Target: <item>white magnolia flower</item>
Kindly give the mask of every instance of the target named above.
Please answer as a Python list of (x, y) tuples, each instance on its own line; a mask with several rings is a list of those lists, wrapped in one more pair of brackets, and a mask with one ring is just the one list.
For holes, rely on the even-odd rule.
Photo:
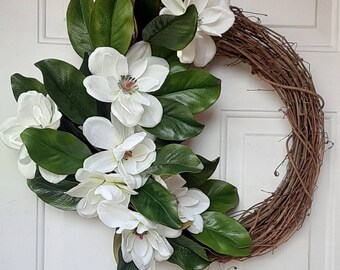
[(195, 5), (198, 12), (198, 21), (196, 37), (182, 50), (177, 52), (177, 55), (182, 63), (190, 63), (194, 62), (194, 65), (198, 67), (205, 67), (212, 59), (216, 53), (216, 46), (211, 36), (220, 36), (232, 26), (235, 20), (234, 13), (229, 8), (230, 4), (230, 0), (162, 0), (162, 2), (166, 7), (161, 10), (161, 14), (169, 14), (178, 16), (184, 14), (189, 5)]
[[(36, 164), (30, 157), (27, 150), (20, 137), (20, 135), (25, 129), (30, 127), (41, 128), (46, 128), (57, 129), (60, 124), (60, 119), (62, 115), (58, 110), (57, 106), (49, 96), (46, 97), (42, 94), (35, 91), (29, 91), (20, 95), (18, 99), (18, 104), (17, 115), (6, 120), (0, 127), (0, 138), (8, 147), (19, 150), (18, 157), (18, 168), (22, 175), (29, 179), (34, 178), (36, 170)], [(48, 182), (57, 183), (67, 177), (63, 175), (57, 175), (39, 167), (40, 173)]]
[(122, 244), (121, 248), (124, 261), (128, 263), (133, 261), (139, 270), (148, 270), (153, 261), (163, 261), (168, 260), (173, 253), (173, 249), (166, 238), (176, 238), (180, 236), (181, 232), (180, 230), (175, 230), (161, 225), (157, 225), (148, 220), (139, 213), (132, 211), (121, 205), (114, 203), (116, 202), (103, 201), (98, 206), (98, 213), (99, 217), (104, 224), (111, 228), (119, 228), (115, 233), (122, 234)]
[(140, 174), (144, 171), (149, 168), (156, 158), (156, 148), (155, 144), (151, 139), (147, 138), (145, 132), (140, 132), (133, 134), (133, 129), (125, 127), (117, 121), (113, 120), (114, 124), (105, 118), (101, 117), (90, 117), (85, 122), (83, 126), (83, 132), (88, 141), (94, 146), (105, 150), (91, 156), (84, 161), (84, 168), (90, 171), (97, 171), (105, 173), (118, 169), (118, 172), (128, 177), (129, 186), (134, 189), (138, 188), (145, 183), (145, 179)]
[(203, 231), (203, 220), (200, 214), (204, 212), (208, 209), (210, 205), (210, 201), (208, 197), (201, 191), (197, 189), (184, 187), (186, 182), (183, 178), (178, 175), (174, 175), (164, 180), (170, 193), (172, 193), (176, 197), (178, 204), (178, 209), (180, 221), (184, 223), (189, 221), (193, 222), (191, 226), (188, 229), (191, 233), (198, 234)]
[(163, 83), (169, 72), (169, 67), (167, 61), (161, 58), (151, 56), (151, 48), (149, 44), (144, 42), (138, 42), (131, 47), (126, 56), (121, 55), (117, 50), (109, 47), (101, 47), (96, 49), (89, 57), (89, 68), (92, 74), (84, 80), (84, 85), (89, 94), (98, 100), (105, 102), (112, 103), (111, 112), (126, 126), (132, 127), (138, 125), (145, 127), (154, 127), (161, 121), (163, 110), (159, 100), (147, 93), (155, 91), (159, 89)]
[(66, 192), (70, 196), (82, 198), (77, 206), (77, 211), (80, 216), (89, 218), (97, 216), (97, 208), (99, 203), (105, 200), (114, 201), (127, 207), (130, 201), (130, 196), (138, 193), (128, 187), (125, 181), (125, 177), (119, 174), (106, 174), (98, 172), (90, 172), (84, 169), (79, 169), (76, 174), (76, 180), (80, 182), (77, 186)]

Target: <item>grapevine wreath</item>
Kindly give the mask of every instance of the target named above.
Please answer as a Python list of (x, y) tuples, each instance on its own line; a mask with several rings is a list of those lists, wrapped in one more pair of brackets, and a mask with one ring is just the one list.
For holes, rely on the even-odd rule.
[[(165, 0), (159, 1), (95, 0), (71, 0), (67, 12), (67, 22), (69, 37), (73, 47), (83, 61), (80, 69), (57, 59), (46, 59), (35, 64), (43, 74), (43, 83), (16, 73), (11, 78), (13, 93), (18, 102), (17, 115), (6, 120), (0, 127), (1, 140), (8, 146), (18, 150), (18, 168), (27, 179), (28, 186), (46, 203), (63, 210), (76, 210), (82, 217), (91, 218), (97, 217), (106, 225), (115, 230), (114, 251), (118, 269), (148, 269), (157, 261), (168, 261), (186, 269), (205, 269), (213, 261), (225, 262), (235, 258), (243, 259), (267, 253), (289, 239), (301, 226), (310, 209), (323, 157), (325, 142), (323, 100), (316, 92), (310, 74), (303, 61), (285, 38), (262, 25), (247, 18), (239, 8), (229, 6), (228, 0)], [(286, 174), (281, 184), (271, 196), (253, 207), (231, 217), (227, 215), (238, 203), (237, 188), (224, 181), (210, 179), (218, 164), (219, 159), (211, 161), (197, 155), (183, 142), (200, 134), (204, 126), (195, 120), (194, 115), (204, 111), (216, 102), (221, 92), (221, 81), (204, 70), (189, 67), (205, 67), (216, 54), (249, 64), (259, 79), (271, 85), (284, 104), (283, 113), (293, 128), (286, 141), (288, 166)]]

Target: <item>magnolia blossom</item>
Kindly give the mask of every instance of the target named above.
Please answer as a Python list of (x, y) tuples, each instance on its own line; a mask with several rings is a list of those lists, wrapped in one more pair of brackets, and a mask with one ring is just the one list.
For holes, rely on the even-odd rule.
[(192, 233), (197, 234), (203, 232), (203, 220), (200, 214), (204, 212), (208, 209), (210, 205), (210, 201), (208, 197), (201, 191), (197, 189), (184, 187), (186, 182), (183, 178), (178, 175), (168, 177), (165, 182), (170, 193), (172, 193), (176, 197), (178, 204), (179, 219), (184, 223), (191, 221), (192, 225), (187, 229)]
[(180, 236), (181, 232), (180, 230), (175, 230), (161, 225), (157, 225), (148, 220), (139, 213), (130, 210), (123, 206), (112, 201), (104, 201), (98, 205), (98, 215), (102, 222), (111, 228), (118, 228), (115, 233), (122, 234), (122, 244), (121, 248), (124, 261), (128, 263), (133, 261), (139, 270), (147, 270), (152, 265), (153, 261), (163, 261), (168, 260), (173, 253), (173, 249), (166, 238), (176, 238)]
[(86, 159), (84, 163), (84, 168), (91, 171), (96, 171), (106, 173), (116, 170), (120, 173), (126, 176), (129, 186), (134, 189), (141, 187), (145, 182), (146, 179), (140, 175), (144, 171), (149, 168), (156, 158), (156, 148), (155, 144), (151, 139), (147, 138), (147, 134), (144, 132), (133, 133), (134, 129), (125, 127), (113, 119), (114, 124), (105, 118), (101, 117), (91, 117), (86, 120), (83, 126), (83, 131), (84, 135), (92, 145), (104, 150)]
[(149, 44), (145, 42), (138, 42), (131, 47), (126, 56), (121, 55), (117, 50), (109, 47), (101, 47), (96, 49), (89, 57), (89, 69), (93, 75), (87, 77), (84, 81), (84, 85), (89, 94), (98, 100), (105, 102), (112, 103), (111, 111), (125, 126), (132, 127), (138, 125), (145, 127), (154, 127), (159, 123), (162, 117), (163, 110), (159, 100), (147, 93), (158, 90), (163, 83), (169, 72), (169, 66), (165, 59), (151, 56), (151, 48)]
[(220, 36), (225, 32), (233, 25), (235, 18), (234, 13), (230, 11), (229, 6), (230, 4), (230, 0), (183, 0), (162, 0), (162, 2), (166, 7), (161, 10), (161, 14), (169, 14), (178, 16), (184, 14), (189, 5), (195, 5), (197, 9), (198, 15), (197, 33), (193, 40), (182, 50), (177, 52), (177, 55), (182, 63), (190, 63), (194, 62), (194, 65), (198, 67), (203, 67), (209, 63), (216, 53), (216, 46), (211, 36)]
[(77, 206), (77, 211), (80, 216), (89, 218), (97, 216), (97, 210), (98, 204), (105, 200), (113, 201), (113, 200), (117, 203), (127, 206), (129, 204), (131, 195), (136, 195), (137, 193), (128, 186), (125, 181), (125, 177), (119, 174), (106, 174), (98, 172), (90, 172), (84, 169), (79, 169), (76, 174), (76, 180), (80, 182), (77, 186), (68, 191), (67, 194), (76, 197), (82, 198)]
[[(29, 91), (20, 95), (18, 99), (18, 108), (16, 117), (8, 118), (0, 127), (0, 138), (8, 147), (19, 150), (18, 157), (18, 168), (22, 175), (29, 179), (34, 178), (36, 171), (36, 164), (30, 157), (27, 150), (20, 137), (20, 135), (25, 129), (30, 127), (41, 128), (46, 128), (57, 129), (60, 124), (60, 119), (62, 115), (58, 110), (57, 106), (49, 96), (46, 97), (42, 94), (35, 91)], [(49, 182), (56, 183), (66, 178), (66, 176), (61, 175), (57, 175), (39, 167), (40, 174)]]

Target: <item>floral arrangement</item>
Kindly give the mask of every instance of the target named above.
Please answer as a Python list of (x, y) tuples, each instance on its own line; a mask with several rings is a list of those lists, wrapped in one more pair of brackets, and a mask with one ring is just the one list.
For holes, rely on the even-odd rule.
[(29, 188), (46, 203), (63, 210), (76, 210), (80, 216), (87, 218), (98, 217), (107, 226), (115, 230), (114, 246), (118, 269), (149, 269), (154, 261), (168, 261), (186, 269), (205, 269), (211, 262), (212, 254), (242, 257), (250, 254), (252, 242), (247, 230), (234, 219), (224, 214), (238, 205), (238, 195), (235, 187), (223, 181), (210, 179), (218, 164), (219, 159), (211, 161), (197, 155), (183, 142), (200, 134), (204, 127), (193, 116), (204, 111), (214, 104), (220, 95), (221, 81), (207, 72), (199, 69), (189, 69), (191, 63), (199, 68), (207, 65), (215, 55), (216, 47), (212, 36), (219, 36), (230, 28), (235, 20), (227, 0), (165, 0), (159, 1), (95, 0), (71, 0), (67, 12), (67, 21), (69, 37), (74, 49), (83, 60), (83, 64), (78, 68), (60, 60), (50, 59), (39, 61), (36, 65), (42, 72), (43, 82), (17, 74), (12, 75), (12, 89), (18, 104), (17, 115), (6, 120), (0, 127), (0, 137), (6, 145), (18, 151), (18, 168), (27, 181)]

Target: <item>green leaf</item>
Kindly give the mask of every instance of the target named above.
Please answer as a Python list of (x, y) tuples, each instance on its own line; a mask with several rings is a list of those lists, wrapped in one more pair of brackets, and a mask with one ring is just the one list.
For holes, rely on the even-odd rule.
[(204, 183), (199, 189), (200, 189), (209, 197), (210, 201), (210, 206), (208, 211), (212, 211), (224, 213), (236, 207), (239, 202), (239, 198), (238, 193), (236, 187), (224, 181), (218, 180), (209, 180)]
[(203, 165), (197, 156), (193, 152), (189, 147), (183, 145), (177, 144), (170, 144), (163, 147), (157, 154), (156, 160), (146, 172), (157, 175), (175, 175), (184, 172), (194, 172), (198, 173), (203, 169)]
[(164, 47), (175, 51), (184, 49), (192, 40), (196, 33), (198, 16), (196, 8), (194, 5), (190, 5), (187, 9), (186, 13), (180, 16), (164, 15), (158, 16), (147, 25), (144, 29), (142, 35), (144, 40), (148, 42), (153, 45)]
[(221, 213), (215, 212), (206, 212), (202, 214), (204, 222), (204, 228), (202, 233), (198, 234), (192, 234), (193, 237), (200, 242), (208, 247), (221, 254), (236, 257), (248, 256), (250, 254), (251, 250), (252, 241), (248, 232), (242, 225), (232, 218), (228, 217)]
[(84, 55), (83, 61), (79, 70), (80, 70), (85, 77), (92, 75), (92, 74), (89, 69), (89, 54), (86, 52)]
[(185, 179), (187, 183), (186, 186), (191, 187), (198, 187), (208, 180), (215, 171), (220, 159), (218, 158), (212, 161), (210, 161), (201, 156), (198, 155), (198, 157), (202, 163), (204, 167), (204, 168), (201, 172), (197, 173), (184, 173), (180, 175)]
[(80, 71), (73, 66), (63, 61), (52, 59), (46, 59), (35, 64), (42, 72), (46, 89), (48, 93), (55, 102), (62, 113), (63, 113), (74, 122), (77, 124), (82, 125), (85, 120), (89, 117), (96, 115), (97, 111), (96, 100), (87, 94), (85, 87), (83, 85), (83, 81), (85, 77)]
[(198, 270), (205, 269), (210, 263), (210, 262), (205, 252), (204, 248), (192, 240), (182, 235), (178, 238), (174, 239), (168, 239), (170, 244), (174, 249), (174, 254), (170, 257), (168, 261), (175, 264), (179, 265), (182, 269), (191, 270)]
[(205, 71), (201, 70), (188, 70), (174, 73), (169, 75), (160, 89), (153, 94), (156, 96), (173, 100), (181, 103), (190, 109), (193, 114), (196, 114), (204, 111), (216, 102), (220, 95), (221, 87), (221, 81), (209, 73)]
[(22, 76), (22, 75), (17, 73), (11, 76), (11, 82), (13, 94), (17, 101), (19, 97), (22, 93), (34, 90), (45, 95), (47, 94), (45, 87), (42, 83), (35, 79)]
[(192, 138), (198, 135), (203, 131), (204, 125), (200, 124), (194, 119), (193, 115), (187, 107), (180, 103), (169, 99), (159, 98), (160, 103), (162, 104), (163, 110), (163, 116), (160, 123), (153, 128), (144, 128), (149, 132), (159, 138), (164, 140), (177, 141), (183, 141), (187, 139)]
[(46, 203), (52, 206), (65, 211), (72, 211), (76, 210), (76, 207), (81, 198), (76, 198), (64, 193), (74, 187), (78, 184), (72, 177), (68, 177), (64, 180), (56, 184), (52, 184), (39, 175), (32, 179), (28, 179), (27, 182), (28, 186), (32, 191), (36, 193), (39, 198)]
[(133, 261), (129, 263), (126, 263), (123, 258), (122, 253), (120, 248), (119, 253), (119, 259), (117, 263), (117, 270), (139, 270), (135, 265)]
[(68, 133), (51, 129), (46, 129), (28, 128), (21, 133), (21, 138), (25, 145), (32, 160), (36, 162), (38, 166), (40, 166), (45, 169), (56, 174), (63, 175), (75, 174), (78, 169), (82, 167), (85, 159), (91, 155), (91, 152), (86, 145), (73, 135)]
[(119, 51), (121, 54), (125, 54), (129, 48), (134, 30), (133, 5), (131, 0), (96, 0), (92, 12), (90, 28), (90, 36), (95, 48), (107, 46), (112, 47)]
[(180, 229), (182, 226), (181, 222), (178, 216), (177, 202), (175, 196), (170, 193), (167, 189), (153, 179), (149, 179), (144, 186), (137, 190), (138, 194), (139, 195), (131, 196), (131, 201), (134, 206), (141, 214), (149, 219), (154, 222), (159, 223), (174, 229)]
[(122, 235), (120, 234), (115, 233), (114, 237), (113, 246), (113, 250), (115, 261), (118, 263), (120, 260), (120, 250), (122, 239)]
[(149, 22), (159, 15), (160, 7), (160, 0), (137, 0), (139, 1), (135, 1), (134, 8), (134, 14), (137, 22), (138, 30), (138, 38), (141, 39), (142, 31)]
[(71, 0), (68, 7), (67, 12), (67, 24), (68, 34), (72, 45), (74, 49), (80, 57), (84, 57), (85, 53), (90, 53), (94, 50), (89, 34), (89, 30), (91, 15), (94, 3), (93, 0)]

